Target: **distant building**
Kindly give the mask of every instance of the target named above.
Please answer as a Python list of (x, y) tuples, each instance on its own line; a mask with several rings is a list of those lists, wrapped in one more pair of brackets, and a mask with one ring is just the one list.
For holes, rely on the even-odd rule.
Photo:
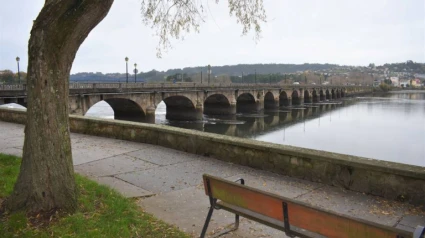
[(422, 85), (421, 81), (419, 80), (421, 79), (412, 79), (411, 82), (411, 86), (414, 87), (421, 87)]
[(399, 82), (399, 78), (397, 77), (390, 77), (390, 79), (392, 83), (392, 85), (396, 87), (400, 86)]
[(382, 79), (375, 79), (373, 82), (373, 87), (379, 87), (380, 84), (384, 82), (383, 81)]
[(410, 87), (410, 81), (408, 80), (403, 80), (405, 81), (401, 81), (400, 84), (401, 87), (408, 87), (408, 84)]

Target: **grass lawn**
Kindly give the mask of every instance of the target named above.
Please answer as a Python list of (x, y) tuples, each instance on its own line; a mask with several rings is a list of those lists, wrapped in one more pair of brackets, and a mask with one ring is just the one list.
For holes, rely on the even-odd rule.
[[(53, 214), (52, 220), (46, 219), (47, 225), (34, 224), (31, 219), (23, 212), (0, 215), (0, 237), (112, 237), (189, 237), (189, 235), (182, 232), (176, 228), (163, 222), (144, 212), (137, 206), (133, 200), (125, 198), (115, 191), (96, 183), (76, 174), (76, 178), (79, 194), (78, 202), (79, 206), (78, 210), (75, 214), (62, 216), (58, 218)], [(14, 184), (18, 175), (21, 159), (17, 157), (0, 154), (0, 204), (6, 196), (12, 192)]]

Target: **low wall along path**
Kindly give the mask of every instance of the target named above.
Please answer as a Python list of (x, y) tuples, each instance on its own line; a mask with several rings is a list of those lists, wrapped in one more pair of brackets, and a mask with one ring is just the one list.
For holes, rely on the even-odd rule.
[[(425, 206), (425, 167), (402, 164), (322, 151), (301, 148), (226, 136), (166, 126), (113, 120), (97, 119), (78, 116), (70, 116), (70, 128), (72, 132), (157, 145), (204, 156), (210, 156), (217, 159), (254, 168), (311, 181), (341, 187), (346, 189), (396, 200), (404, 201), (416, 205)], [(10, 122), (25, 124), (26, 118), (26, 111), (14, 109), (0, 109), (0, 120)]]

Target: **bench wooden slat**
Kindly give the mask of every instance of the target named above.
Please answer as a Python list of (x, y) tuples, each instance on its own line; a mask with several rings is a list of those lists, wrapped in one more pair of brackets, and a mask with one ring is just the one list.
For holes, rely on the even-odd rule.
[(207, 178), (211, 189), (212, 197), (222, 201), (225, 203), (245, 209), (279, 221), (283, 221), (283, 202), (287, 203), (289, 220), (290, 224), (302, 229), (306, 230), (329, 237), (347, 238), (356, 237), (374, 238), (377, 237), (396, 237), (401, 234), (405, 237), (410, 237), (413, 235), (405, 231), (363, 220), (346, 216), (322, 209), (314, 207), (304, 203), (249, 187), (245, 186), (226, 180), (208, 175), (203, 176), (206, 194), (209, 196), (207, 185)]
[[(221, 209), (225, 210), (238, 215), (245, 217), (249, 219), (263, 224), (276, 229), (284, 231), (284, 222), (279, 220), (274, 219), (257, 213), (244, 208), (242, 208), (221, 201), (217, 203)], [(324, 237), (308, 231), (309, 230), (301, 229), (292, 225), (291, 227), (291, 231), (293, 231), (297, 237), (312, 237), (319, 238)]]

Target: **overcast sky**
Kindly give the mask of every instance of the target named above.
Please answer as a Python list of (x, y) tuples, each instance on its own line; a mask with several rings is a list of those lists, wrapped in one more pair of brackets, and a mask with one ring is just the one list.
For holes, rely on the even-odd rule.
[[(223, 0), (217, 5), (214, 0), (209, 1), (205, 22), (201, 26), (200, 33), (193, 33), (186, 35), (184, 40), (172, 40), (173, 48), (166, 52), (160, 60), (156, 56), (156, 47), (159, 39), (154, 36), (154, 31), (143, 24), (140, 9), (140, 0), (116, 0), (106, 18), (92, 31), (79, 50), (73, 65), (72, 72), (125, 72), (125, 63), (124, 58), (128, 55), (130, 66), (137, 62), (139, 70), (145, 71), (208, 65), (223, 65), (263, 63), (333, 63), (347, 65), (366, 65), (370, 63), (381, 64), (389, 62), (402, 62), (408, 60), (425, 63), (425, 0), (358, 0), (354, 1), (328, 0), (319, 1), (315, 0), (264, 0), (268, 21), (262, 26), (263, 30), (262, 38), (257, 44), (253, 39), (253, 32), (241, 37), (242, 27), (236, 23), (236, 19), (228, 14), (227, 1)], [(16, 72), (16, 56), (21, 57), (21, 70), (26, 72), (27, 62), (27, 45), (32, 24), (42, 7), (44, 0), (0, 0), (0, 69), (11, 69)]]

